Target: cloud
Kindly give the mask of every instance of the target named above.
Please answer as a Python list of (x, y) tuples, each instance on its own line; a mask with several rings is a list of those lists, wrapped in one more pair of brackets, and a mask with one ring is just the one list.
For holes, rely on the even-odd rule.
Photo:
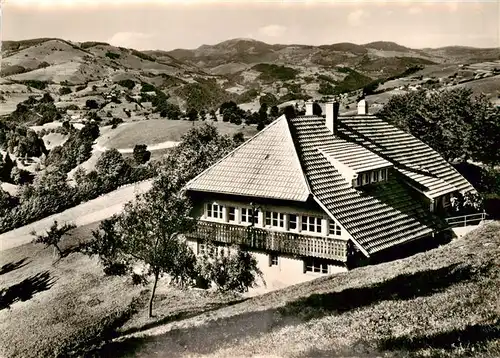
[(259, 34), (269, 37), (280, 37), (284, 35), (287, 29), (285, 26), (273, 24), (274, 25), (269, 25), (262, 27), (258, 29)]
[(417, 14), (421, 14), (422, 12), (422, 8), (418, 7), (414, 7), (416, 6), (412, 7), (408, 10), (409, 14), (415, 15)]
[(348, 23), (352, 26), (358, 26), (362, 24), (363, 20), (369, 17), (369, 13), (362, 9), (358, 9), (349, 13), (348, 18)]
[(143, 49), (148, 47), (144, 45), (144, 41), (153, 37), (153, 35), (139, 32), (119, 32), (114, 34), (114, 35), (106, 41), (115, 46), (126, 47), (137, 49)]

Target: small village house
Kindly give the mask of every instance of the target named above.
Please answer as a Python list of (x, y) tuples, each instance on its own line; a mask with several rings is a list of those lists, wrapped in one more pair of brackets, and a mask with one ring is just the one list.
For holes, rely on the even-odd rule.
[(325, 117), (313, 115), (312, 102), (306, 103), (306, 114), (295, 118), (280, 117), (259, 133), (189, 182), (186, 188), (195, 205), (195, 209), (200, 218), (196, 229), (186, 237), (194, 251), (199, 254), (205, 249), (206, 239), (221, 245), (241, 244), (254, 253), (268, 286), (276, 288), (310, 279), (321, 275), (342, 272), (367, 262), (377, 262), (416, 243), (431, 243), (447, 232), (446, 215), (452, 196), (476, 191), (470, 183), (435, 151), (419, 140), (370, 114), (367, 102), (361, 99), (356, 115), (338, 116), (338, 103), (326, 103)]

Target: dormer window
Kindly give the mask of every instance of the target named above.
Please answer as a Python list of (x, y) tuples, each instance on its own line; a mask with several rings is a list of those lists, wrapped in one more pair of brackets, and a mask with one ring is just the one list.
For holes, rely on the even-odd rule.
[(383, 168), (385, 169), (379, 169), (366, 172), (357, 174), (356, 183), (357, 187), (373, 183), (385, 181), (387, 180), (388, 176), (387, 168)]

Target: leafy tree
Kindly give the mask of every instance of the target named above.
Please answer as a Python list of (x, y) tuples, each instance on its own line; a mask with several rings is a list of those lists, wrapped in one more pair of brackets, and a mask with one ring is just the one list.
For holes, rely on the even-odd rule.
[(154, 92), (156, 91), (156, 87), (148, 83), (143, 83), (141, 88), (141, 92)]
[(134, 161), (139, 165), (144, 164), (149, 160), (151, 156), (151, 152), (147, 150), (147, 145), (143, 144), (136, 144), (134, 148), (133, 153)]
[(99, 107), (99, 105), (96, 100), (92, 99), (87, 99), (86, 102), (85, 106), (89, 109), (98, 109)]
[(279, 108), (275, 105), (273, 105), (270, 110), (270, 113), (271, 117), (275, 118), (279, 116)]
[(10, 180), (12, 169), (16, 166), (15, 162), (12, 161), (8, 153), (6, 153), (2, 161), (1, 157), (2, 157), (0, 153), (0, 181), (2, 181), (9, 182)]
[(124, 181), (128, 176), (130, 172), (130, 167), (125, 160), (120, 152), (117, 149), (113, 148), (112, 149), (106, 150), (99, 158), (96, 164), (95, 169), (98, 175), (102, 178), (104, 187), (109, 189), (114, 188), (124, 183)]
[(494, 108), (484, 96), (473, 97), (471, 90), (463, 88), (436, 92), (418, 91), (392, 97), (379, 114), (383, 118), (400, 128), (411, 133), (440, 153), (446, 160), (464, 162), (470, 158), (480, 160), (486, 164), (494, 165), (500, 161), (498, 146), (498, 138), (500, 138), (500, 110)]
[(60, 244), (62, 237), (77, 226), (70, 223), (65, 223), (61, 226), (59, 226), (58, 222), (55, 220), (49, 230), (44, 234), (37, 234), (34, 230), (29, 234), (35, 236), (33, 243), (40, 243), (46, 245), (47, 247), (52, 246), (56, 249), (61, 259), (64, 256), (65, 252), (61, 249)]
[(64, 86), (59, 89), (59, 95), (64, 95), (72, 93), (72, 90), (68, 87), (67, 87)]
[(270, 93), (266, 93), (265, 95), (260, 97), (259, 100), (260, 105), (263, 105), (261, 104), (266, 103), (268, 107), (271, 107), (277, 104), (278, 103), (278, 99), (272, 94)]
[(206, 111), (203, 109), (201, 109), (199, 113), (200, 119), (203, 121), (207, 120), (206, 119)]
[(234, 141), (236, 145), (238, 145), (242, 144), (245, 140), (243, 132), (238, 132), (233, 135), (233, 141)]
[(207, 242), (207, 248), (199, 261), (198, 268), (200, 274), (205, 281), (209, 283), (213, 283), (221, 292), (234, 291), (242, 293), (248, 291), (248, 289), (255, 286), (258, 278), (264, 278), (259, 268), (256, 260), (251, 253), (243, 250), (239, 246), (225, 247), (216, 247), (211, 242)]
[(286, 106), (283, 111), (286, 117), (286, 118), (291, 119), (295, 118), (297, 116), (295, 108), (293, 106), (289, 105), (290, 106)]
[(194, 254), (179, 236), (191, 230), (195, 222), (190, 216), (191, 205), (184, 193), (180, 193), (175, 186), (170, 186), (161, 191), (153, 190), (140, 196), (133, 202), (128, 203), (114, 225), (101, 226), (102, 234), (94, 235), (94, 247), (98, 248), (91, 253), (98, 255), (110, 265), (117, 262), (126, 266), (139, 262), (146, 265), (148, 274), (153, 276), (153, 284), (149, 304), (149, 316), (153, 317), (153, 303), (159, 278), (163, 274), (170, 274), (174, 282), (186, 284), (195, 279), (194, 265), (192, 263), (196, 261)]
[(196, 121), (198, 118), (198, 111), (196, 109), (192, 108), (187, 111), (187, 116), (190, 121)]
[(11, 182), (17, 185), (21, 185), (25, 184), (30, 183), (32, 182), (33, 178), (32, 174), (28, 171), (23, 169), (19, 169), (18, 167), (14, 167), (11, 172)]
[(54, 102), (54, 98), (47, 92), (45, 92), (39, 102), (42, 103), (52, 103)]

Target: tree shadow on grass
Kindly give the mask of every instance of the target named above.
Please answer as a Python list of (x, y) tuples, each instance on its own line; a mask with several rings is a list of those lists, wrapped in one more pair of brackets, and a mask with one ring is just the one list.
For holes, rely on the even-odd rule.
[(249, 298), (244, 298), (242, 299), (234, 300), (229, 302), (213, 304), (208, 308), (202, 308), (191, 310), (180, 311), (157, 320), (150, 322), (138, 327), (133, 327), (122, 332), (121, 331), (121, 335), (126, 335), (147, 330), (156, 327), (175, 321), (185, 319), (191, 318), (199, 315), (203, 313), (206, 313), (217, 310), (221, 308), (231, 306), (245, 301)]
[[(303, 319), (307, 320), (335, 313), (339, 314), (354, 309), (371, 305), (381, 301), (390, 300), (409, 300), (418, 297), (429, 296), (442, 291), (455, 283), (470, 280), (479, 273), (471, 266), (461, 266), (456, 264), (437, 269), (399, 275), (391, 279), (368, 286), (347, 289), (340, 292), (335, 292), (319, 294), (314, 294), (287, 304), (278, 310), (281, 315), (297, 315)], [(486, 265), (483, 269), (488, 270), (490, 266)]]
[(0, 275), (2, 275), (10, 272), (25, 266), (30, 262), (26, 260), (29, 258), (25, 258), (15, 262), (7, 263), (0, 268)]
[[(308, 297), (295, 300), (286, 304), (282, 307), (258, 311), (252, 311), (233, 316), (213, 320), (196, 327), (174, 329), (162, 335), (146, 337), (136, 337), (110, 343), (96, 356), (104, 356), (111, 351), (116, 356), (133, 356), (137, 351), (145, 355), (160, 351), (167, 351), (172, 358), (186, 353), (199, 354), (209, 354), (219, 349), (232, 344), (236, 341), (259, 335), (281, 327), (298, 325), (311, 319), (336, 314), (372, 305), (385, 300), (407, 300), (422, 296), (429, 296), (442, 291), (457, 283), (474, 279), (479, 273), (474, 267), (468, 266), (452, 265), (438, 269), (400, 275), (388, 280), (371, 285), (321, 294), (313, 294)], [(486, 265), (482, 270), (487, 270), (490, 266)]]
[(470, 325), (463, 328), (435, 334), (418, 336), (406, 335), (401, 337), (384, 339), (379, 342), (379, 350), (394, 351), (412, 351), (429, 348), (444, 349), (452, 349), (455, 347), (474, 348), (475, 353), (482, 348), (486, 343), (500, 339), (500, 318), (495, 323), (489, 324), (484, 324)]
[(28, 301), (37, 293), (50, 289), (55, 282), (55, 278), (51, 278), (49, 271), (44, 271), (28, 278), (8, 288), (0, 290), (0, 310), (8, 308), (14, 303), (20, 301)]

